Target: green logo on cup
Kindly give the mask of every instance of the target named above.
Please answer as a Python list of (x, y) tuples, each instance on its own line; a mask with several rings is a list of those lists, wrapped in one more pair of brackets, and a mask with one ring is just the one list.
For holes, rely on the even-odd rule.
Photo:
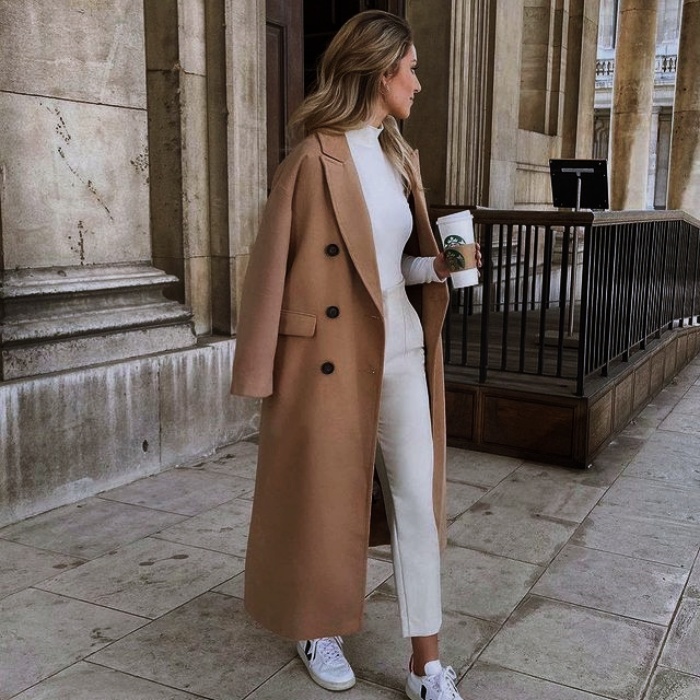
[(444, 246), (447, 247), (459, 245), (466, 245), (466, 241), (460, 236), (456, 235), (448, 235), (444, 240)]
[(445, 256), (448, 267), (451, 272), (455, 272), (463, 270), (466, 268), (466, 262), (464, 257), (459, 250), (452, 248), (447, 248), (445, 251)]

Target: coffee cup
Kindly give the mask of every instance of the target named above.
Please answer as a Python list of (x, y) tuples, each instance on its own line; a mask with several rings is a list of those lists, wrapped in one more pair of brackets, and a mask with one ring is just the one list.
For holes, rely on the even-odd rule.
[(451, 278), (454, 289), (479, 284), (479, 278), (476, 259), (476, 246), (474, 241), (473, 218), (469, 210), (465, 210), (437, 218), (437, 225), (443, 244), (447, 264), (451, 272)]

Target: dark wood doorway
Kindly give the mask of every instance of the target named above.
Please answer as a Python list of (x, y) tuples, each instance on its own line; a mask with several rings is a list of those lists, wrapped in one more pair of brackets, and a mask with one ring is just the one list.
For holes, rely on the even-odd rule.
[(288, 132), (289, 118), (303, 98), (303, 55), (304, 49), (303, 20), (304, 0), (266, 0), (266, 23), (267, 147), (267, 157), (268, 189), (277, 166), (286, 155), (292, 145)]
[(288, 133), (289, 118), (315, 81), (317, 61), (331, 39), (346, 20), (362, 11), (370, 9), (381, 9), (404, 17), (406, 0), (266, 0), (267, 140), (268, 189), (276, 167), (294, 144), (295, 136)]

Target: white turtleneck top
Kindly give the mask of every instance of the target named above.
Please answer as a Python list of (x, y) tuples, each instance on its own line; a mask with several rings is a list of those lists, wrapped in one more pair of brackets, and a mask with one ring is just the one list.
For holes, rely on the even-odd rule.
[(379, 139), (382, 129), (368, 125), (362, 128), (345, 132), (354, 164), (358, 173), (366, 205), (370, 216), (381, 287), (384, 291), (404, 281), (407, 285), (431, 282), (442, 282), (433, 269), (434, 257), (416, 257), (405, 255), (403, 251), (412, 231), (413, 219), (400, 176), (382, 150)]

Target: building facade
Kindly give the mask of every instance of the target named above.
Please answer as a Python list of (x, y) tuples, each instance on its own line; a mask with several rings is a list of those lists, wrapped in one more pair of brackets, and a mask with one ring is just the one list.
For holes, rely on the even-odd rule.
[[(681, 21), (682, 0), (661, 0), (658, 7), (654, 57), (652, 111), (648, 143), (648, 164), (645, 209), (665, 209), (669, 169), (673, 112)], [(610, 119), (612, 105), (619, 6), (619, 0), (601, 0), (596, 69), (595, 117), (593, 157), (603, 159), (609, 157)]]
[(419, 150), (429, 202), (512, 208), (550, 207), (549, 157), (589, 157), (593, 153), (596, 56), (600, 0), (514, 0), (497, 4), (496, 0), (358, 0), (352, 3), (288, 0), (0, 0), (0, 514), (1, 525), (193, 459), (256, 431), (259, 404), (228, 395), (241, 286), (273, 168), (294, 142), (284, 129), (291, 110), (301, 97), (313, 58), (346, 14), (376, 6), (406, 15), (414, 26), (424, 88), (404, 133)]

